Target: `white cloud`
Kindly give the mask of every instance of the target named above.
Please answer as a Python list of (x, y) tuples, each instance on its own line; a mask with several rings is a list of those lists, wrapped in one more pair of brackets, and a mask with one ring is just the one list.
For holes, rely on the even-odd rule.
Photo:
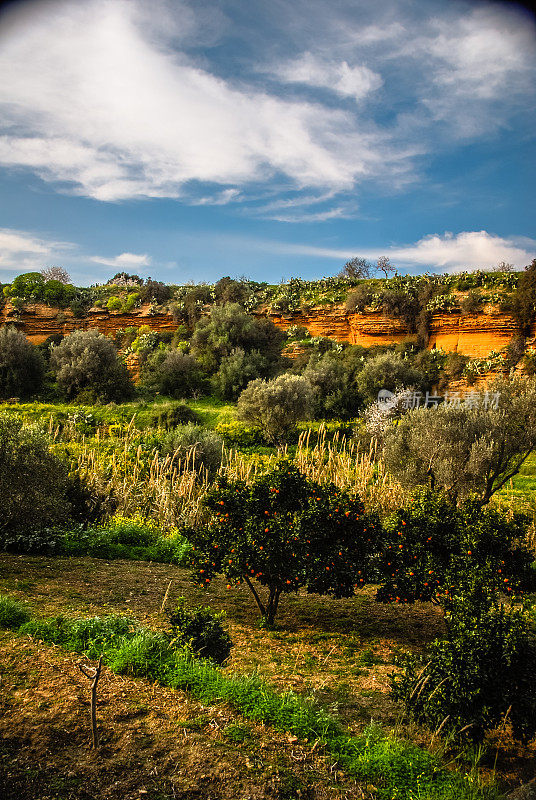
[(95, 263), (116, 268), (123, 270), (130, 268), (134, 268), (147, 267), (151, 265), (151, 258), (146, 254), (136, 254), (125, 252), (117, 256), (108, 258), (95, 256), (91, 257), (90, 260)]
[(0, 230), (0, 270), (16, 274), (29, 271), (39, 271), (61, 257), (73, 247), (70, 243), (53, 241), (40, 238), (30, 233), (18, 230), (4, 228)]
[(502, 237), (483, 231), (470, 231), (457, 233), (433, 234), (424, 237), (413, 244), (397, 245), (381, 248), (373, 248), (357, 246), (353, 249), (339, 249), (315, 247), (304, 245), (275, 245), (275, 251), (292, 254), (343, 260), (356, 256), (364, 257), (373, 261), (382, 256), (388, 256), (394, 265), (405, 269), (414, 268), (422, 272), (423, 268), (450, 272), (464, 270), (489, 269), (504, 261), (520, 269), (527, 265), (536, 255), (536, 240), (525, 238), (521, 245), (515, 237)]
[[(347, 111), (326, 108), (318, 104), (287, 100), (226, 81), (191, 64), (182, 54), (172, 51), (154, 30), (141, 27), (137, 3), (120, 0), (90, 0), (39, 5), (17, 25), (16, 20), (5, 30), (0, 58), (0, 102), (3, 106), (5, 132), (0, 144), (0, 162), (9, 167), (30, 167), (46, 180), (71, 181), (75, 191), (100, 200), (117, 200), (134, 197), (178, 197), (189, 181), (237, 185), (282, 175), (295, 186), (329, 187), (347, 191), (360, 179), (406, 172), (407, 151), (394, 149), (387, 137), (370, 124), (366, 126)], [(338, 79), (343, 90), (357, 94), (377, 79), (370, 73), (349, 68)]]
[(381, 76), (364, 65), (351, 66), (345, 61), (338, 62), (322, 59), (309, 52), (305, 52), (297, 59), (275, 67), (273, 74), (282, 81), (289, 83), (298, 83), (316, 87), (326, 88), (345, 97), (352, 97), (358, 102), (372, 92), (380, 88), (383, 82)]
[(451, 130), (464, 137), (474, 137), (504, 124), (517, 102), (526, 103), (534, 91), (534, 70), (536, 66), (536, 27), (516, 12), (511, 13), (504, 7), (484, 6), (454, 18), (433, 19), (428, 30), (406, 44), (405, 55), (412, 53), (426, 65), (426, 86), (420, 99), (429, 111), (433, 120), (446, 123)]

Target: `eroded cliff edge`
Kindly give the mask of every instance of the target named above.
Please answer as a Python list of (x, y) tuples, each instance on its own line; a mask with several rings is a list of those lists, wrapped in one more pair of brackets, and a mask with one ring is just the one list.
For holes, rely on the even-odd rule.
[[(65, 335), (77, 329), (96, 329), (109, 336), (128, 327), (146, 325), (156, 331), (174, 331), (177, 325), (169, 313), (152, 313), (148, 305), (129, 313), (119, 313), (98, 309), (91, 309), (84, 318), (77, 318), (68, 310), (63, 311), (42, 305), (29, 305), (21, 311), (14, 310), (9, 302), (0, 310), (0, 325), (8, 321), (14, 321), (32, 343), (39, 344), (50, 336), (59, 333)], [(312, 336), (325, 336), (339, 341), (366, 346), (402, 342), (412, 338), (400, 321), (387, 317), (381, 312), (360, 314), (346, 311), (342, 304), (315, 308), (305, 314), (269, 315), (277, 327), (284, 329), (296, 325), (305, 327)], [(428, 348), (439, 347), (448, 352), (457, 352), (473, 358), (487, 357), (492, 351), (499, 351), (509, 343), (517, 330), (515, 321), (512, 317), (488, 306), (481, 314), (442, 313), (433, 314), (429, 328), (430, 333)], [(532, 340), (536, 334), (533, 329)]]

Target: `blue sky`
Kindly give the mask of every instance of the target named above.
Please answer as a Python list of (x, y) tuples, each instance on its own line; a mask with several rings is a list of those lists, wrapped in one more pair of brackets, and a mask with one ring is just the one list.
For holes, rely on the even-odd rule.
[(102, 282), (121, 269), (173, 283), (213, 280), (225, 274), (275, 282), (295, 276), (313, 278), (336, 273), (350, 256), (389, 257), (401, 272), (448, 271), (492, 267), (502, 260), (521, 268), (536, 255), (535, 207), (536, 37), (534, 16), (516, 4), (425, 0), (176, 0), (39, 0), (4, 4), (0, 27), (0, 283), (22, 272), (60, 264), (81, 284)]

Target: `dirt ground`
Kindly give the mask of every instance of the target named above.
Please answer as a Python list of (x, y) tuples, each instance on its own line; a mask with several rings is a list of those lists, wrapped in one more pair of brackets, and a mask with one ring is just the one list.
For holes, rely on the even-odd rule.
[[(185, 798), (274, 798), (280, 800), (295, 798), (373, 798), (373, 787), (359, 786), (319, 749), (245, 720), (226, 707), (204, 707), (184, 693), (114, 675), (104, 668), (99, 688), (99, 725), (102, 743), (97, 754), (90, 751), (89, 682), (77, 668), (78, 655), (5, 633), (0, 636), (0, 797), (9, 800), (112, 800)], [(399, 709), (388, 697), (388, 680), (397, 651), (420, 648), (442, 631), (442, 620), (437, 608), (427, 604), (398, 607), (375, 603), (372, 588), (347, 601), (299, 594), (283, 597), (275, 631), (258, 628), (258, 613), (246, 587), (227, 590), (223, 582), (213, 581), (208, 591), (194, 587), (185, 570), (167, 565), (137, 562), (0, 555), (0, 591), (29, 602), (35, 614), (81, 616), (127, 613), (149, 627), (166, 627), (160, 610), (167, 591), (169, 609), (178, 596), (225, 612), (234, 645), (227, 671), (241, 673), (255, 671), (280, 690), (289, 689), (311, 694), (342, 717), (348, 729), (358, 732), (373, 719), (425, 746), (435, 745), (426, 731), (403, 723)], [(482, 766), (492, 768), (496, 761), (498, 777), (513, 788), (536, 774), (536, 748), (518, 748), (504, 730), (493, 735)]]

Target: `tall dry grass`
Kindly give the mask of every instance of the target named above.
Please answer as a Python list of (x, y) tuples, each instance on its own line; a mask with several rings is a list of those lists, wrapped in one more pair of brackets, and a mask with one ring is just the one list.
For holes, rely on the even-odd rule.
[(174, 526), (181, 520), (190, 525), (198, 524), (202, 513), (200, 500), (210, 484), (205, 468), (194, 470), (195, 448), (190, 449), (182, 459), (178, 451), (162, 458), (155, 448), (147, 458), (139, 444), (134, 456), (131, 451), (129, 438), (132, 434), (127, 431), (122, 450), (105, 456), (91, 441), (84, 440), (78, 450), (75, 470), (83, 481), (102, 498), (111, 511), (118, 511), (128, 516), (140, 513), (153, 519), (164, 528)]
[(373, 445), (366, 451), (361, 450), (357, 442), (337, 433), (330, 439), (325, 429), (322, 425), (318, 431), (304, 431), (299, 438), (295, 453), (291, 454), (288, 446), (282, 448), (274, 455), (260, 459), (252, 458), (237, 451), (228, 451), (222, 470), (228, 477), (250, 482), (259, 474), (266, 471), (280, 457), (290, 458), (302, 472), (310, 479), (321, 484), (332, 483), (340, 489), (359, 494), (367, 509), (387, 513), (396, 509), (405, 501), (406, 493), (399, 483), (386, 471), (384, 463)]
[[(75, 470), (83, 481), (103, 499), (111, 511), (119, 511), (126, 515), (141, 513), (150, 517), (163, 527), (174, 526), (181, 520), (190, 525), (198, 525), (203, 519), (201, 500), (211, 482), (205, 468), (194, 469), (195, 448), (190, 449), (182, 459), (178, 451), (162, 458), (156, 448), (148, 454), (139, 444), (136, 450), (134, 440), (138, 433), (131, 424), (125, 432), (120, 447), (111, 453), (99, 447), (99, 435), (94, 439), (83, 438), (77, 445)], [(383, 463), (373, 448), (366, 452), (360, 450), (358, 443), (336, 434), (330, 441), (323, 428), (316, 432), (307, 431), (301, 435), (294, 453), (286, 446), (270, 456), (251, 455), (224, 448), (219, 473), (232, 480), (240, 479), (250, 483), (256, 476), (265, 472), (281, 457), (290, 458), (307, 477), (321, 484), (331, 482), (341, 489), (359, 494), (367, 509), (387, 513), (399, 507), (406, 497), (403, 489), (386, 471)]]

